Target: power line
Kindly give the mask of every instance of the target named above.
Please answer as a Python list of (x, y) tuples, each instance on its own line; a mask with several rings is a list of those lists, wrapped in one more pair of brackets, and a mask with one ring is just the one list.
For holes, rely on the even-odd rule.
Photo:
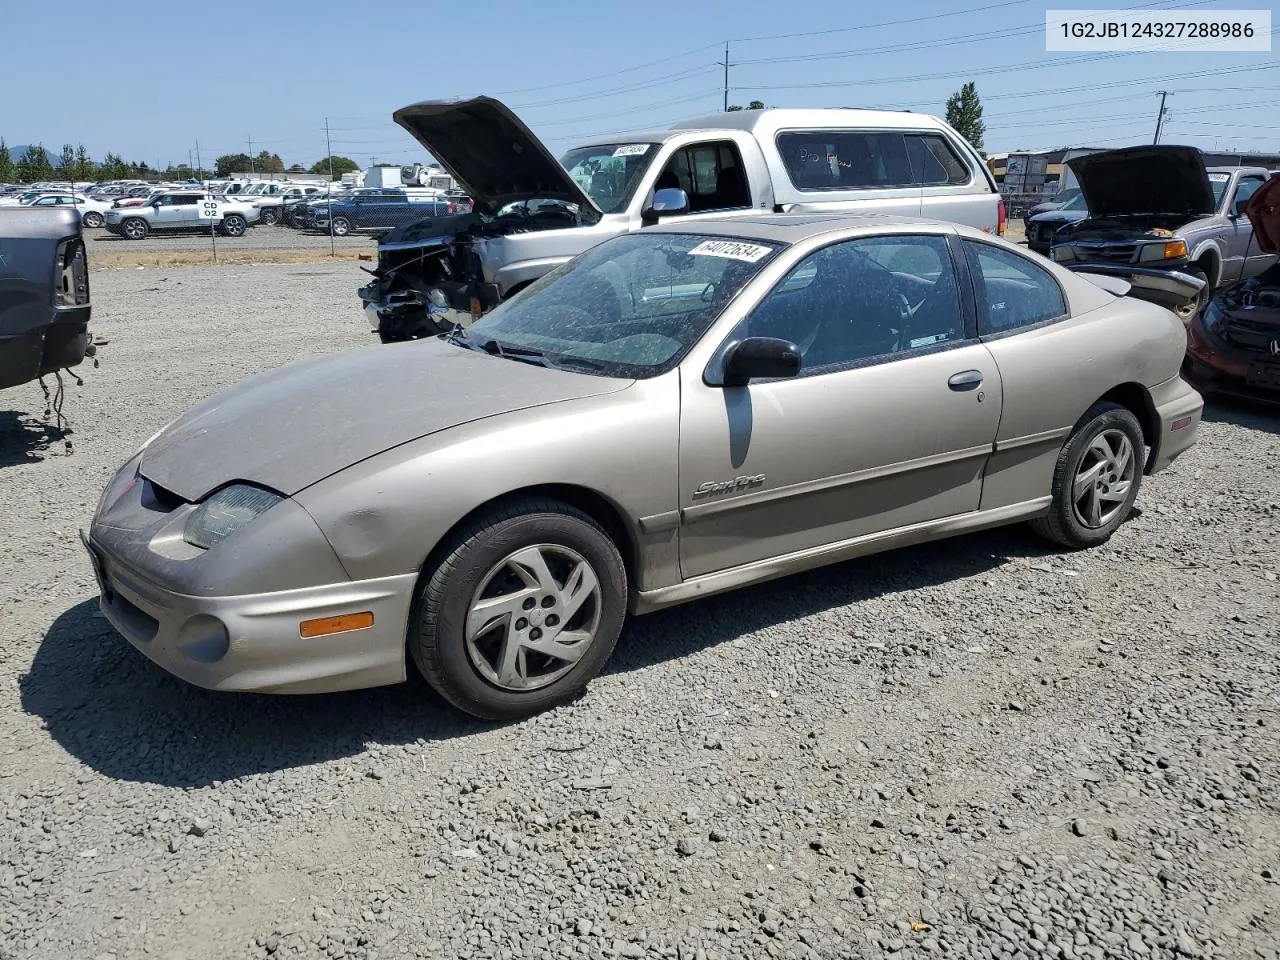
[(646, 81), (583, 95), (512, 105), (514, 108), (525, 109), (547, 106), (557, 106), (563, 104), (595, 99), (619, 93), (631, 92), (656, 86), (664, 86), (677, 81), (705, 75), (711, 72), (718, 72), (718, 64), (699, 68), (695, 68), (667, 77), (656, 80)]
[(876, 23), (787, 34), (737, 38), (731, 38), (732, 42), (742, 42), (771, 41), (873, 29), (892, 26), (913, 25), (923, 22), (964, 15), (1000, 8), (1025, 5), (1031, 0), (1002, 0), (1004, 1), (977, 7), (968, 7), (959, 10)]

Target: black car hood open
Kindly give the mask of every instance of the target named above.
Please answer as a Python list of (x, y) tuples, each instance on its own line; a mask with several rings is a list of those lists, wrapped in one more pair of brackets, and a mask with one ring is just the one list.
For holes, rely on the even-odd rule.
[(1216, 210), (1201, 151), (1193, 147), (1152, 145), (1106, 151), (1073, 158), (1066, 162), (1077, 178), (1091, 219), (1131, 215), (1168, 214), (1181, 215), (1190, 220), (1212, 215)]
[(600, 215), (600, 210), (544, 145), (512, 111), (495, 98), (482, 96), (463, 100), (426, 101), (401, 108), (392, 115), (395, 121), (414, 136), (452, 175), (472, 197), (479, 211), (491, 215), (507, 203), (535, 198), (559, 199)]

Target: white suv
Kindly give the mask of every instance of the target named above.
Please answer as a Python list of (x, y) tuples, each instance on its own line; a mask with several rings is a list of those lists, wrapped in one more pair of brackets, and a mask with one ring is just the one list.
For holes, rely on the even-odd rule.
[[(155, 194), (142, 206), (109, 210), (106, 214), (106, 230), (126, 238), (136, 240), (145, 239), (152, 231), (209, 230), (211, 219), (222, 234), (232, 237), (242, 236), (249, 226), (258, 222), (261, 213), (255, 205), (226, 199), (199, 191), (171, 191)], [(206, 214), (210, 211), (214, 212), (212, 218)]]

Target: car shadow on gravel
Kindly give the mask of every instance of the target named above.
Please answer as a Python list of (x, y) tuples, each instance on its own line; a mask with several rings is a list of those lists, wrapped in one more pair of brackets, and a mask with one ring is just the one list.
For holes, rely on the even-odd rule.
[(64, 434), (53, 425), (44, 422), (21, 412), (0, 410), (0, 469), (21, 464), (37, 462), (45, 458), (50, 447), (55, 444), (61, 444), (65, 438)]
[(191, 686), (164, 672), (131, 647), (99, 613), (96, 598), (83, 601), (61, 614), (47, 631), (28, 673), (18, 680), (23, 711), (40, 718), (48, 732), (62, 748), (92, 769), (116, 779), (180, 787), (199, 787), (247, 776), (358, 755), (370, 744), (397, 744), (462, 737), (494, 726), (466, 717), (444, 703), (416, 676), (406, 684), (347, 693), (305, 696), (281, 696), (212, 692)]
[[(1039, 559), (1062, 553), (1032, 533), (1026, 525), (1015, 525), (864, 557), (706, 599), (631, 620), (605, 673), (642, 669), (654, 663), (684, 657), (706, 647), (835, 608), (858, 604), (880, 596), (948, 583), (964, 591), (963, 579), (988, 574), (1015, 558)], [(880, 624), (870, 618), (862, 626), (873, 635)], [(1130, 520), (1141, 513), (1135, 508)]]
[(1280, 435), (1280, 407), (1249, 403), (1245, 401), (1215, 397), (1206, 401), (1202, 419), (1211, 422), (1230, 424), (1253, 430)]
[[(36, 652), (30, 672), (19, 680), (22, 708), (40, 719), (56, 742), (84, 764), (112, 778), (180, 787), (193, 787), (361, 754), (369, 744), (398, 744), (465, 737), (495, 726), (466, 717), (439, 699), (415, 673), (407, 684), (339, 694), (280, 696), (209, 692), (178, 681), (129, 646), (98, 612), (96, 598), (77, 604), (56, 618)], [(701, 649), (796, 619), (879, 596), (991, 573), (1014, 557), (1039, 558), (1055, 552), (1020, 526), (859, 559), (630, 620), (606, 673), (628, 672), (692, 655)]]

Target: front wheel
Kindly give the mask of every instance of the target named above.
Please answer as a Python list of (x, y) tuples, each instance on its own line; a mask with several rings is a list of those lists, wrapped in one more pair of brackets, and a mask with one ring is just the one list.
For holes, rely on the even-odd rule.
[(243, 216), (235, 214), (229, 214), (221, 220), (221, 229), (224, 234), (229, 237), (238, 237), (243, 236), (247, 229), (247, 222)]
[(260, 216), (260, 223), (264, 225), (273, 225), (279, 222), (280, 217), (276, 209), (272, 208), (262, 208)]
[(1053, 476), (1052, 503), (1048, 515), (1031, 522), (1034, 530), (1046, 538), (1065, 547), (1076, 549), (1097, 545), (1106, 541), (1129, 515), (1141, 486), (1144, 446), (1141, 427), (1131, 411), (1115, 403), (1101, 402), (1092, 407), (1081, 419), (1060, 453)]
[(334, 217), (331, 221), (331, 231), (336, 236), (347, 236), (353, 229), (351, 222), (345, 217)]
[(101, 228), (105, 223), (105, 219), (101, 213), (94, 211), (87, 211), (82, 218), (82, 223), (85, 228)]
[(121, 231), (126, 238), (133, 240), (141, 240), (146, 238), (150, 231), (148, 223), (144, 220), (140, 218), (126, 218), (121, 225)]
[(526, 497), (482, 516), (459, 534), (422, 587), (409, 640), (410, 653), (419, 670), (437, 692), (457, 708), (484, 719), (503, 720), (529, 716), (577, 697), (603, 666), (614, 649), (625, 616), (627, 591), (626, 571), (616, 544), (592, 518), (565, 503)]

